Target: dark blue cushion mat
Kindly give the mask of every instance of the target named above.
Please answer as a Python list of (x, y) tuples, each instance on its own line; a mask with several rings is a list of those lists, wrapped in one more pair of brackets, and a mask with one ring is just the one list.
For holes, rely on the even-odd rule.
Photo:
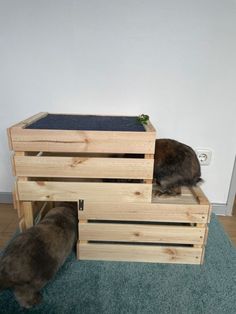
[(26, 127), (28, 129), (45, 129), (68, 130), (84, 130), (107, 131), (130, 131), (141, 132), (145, 131), (143, 125), (139, 122), (135, 116), (131, 117), (115, 116), (106, 116), (84, 115), (66, 115), (52, 114), (48, 114), (48, 115), (37, 121), (31, 124)]

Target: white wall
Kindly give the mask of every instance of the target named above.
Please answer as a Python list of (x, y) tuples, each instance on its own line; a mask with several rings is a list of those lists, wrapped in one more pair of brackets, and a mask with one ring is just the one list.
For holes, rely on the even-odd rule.
[(211, 166), (202, 168), (203, 177), (205, 181), (203, 188), (211, 201), (217, 203), (226, 203), (234, 159), (236, 144), (235, 135), (236, 95), (235, 91), (236, 69), (236, 0), (162, 0), (35, 0), (0, 0), (0, 174), (0, 192), (10, 191), (13, 181), (10, 168), (9, 155), (5, 130), (8, 126), (40, 111), (109, 114), (136, 114), (147, 113), (158, 130), (158, 136), (174, 138), (195, 147), (209, 147), (214, 151)]

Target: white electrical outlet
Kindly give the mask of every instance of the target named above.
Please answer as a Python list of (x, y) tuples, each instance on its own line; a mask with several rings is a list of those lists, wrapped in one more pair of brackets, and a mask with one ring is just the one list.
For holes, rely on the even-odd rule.
[(208, 166), (210, 164), (212, 156), (212, 151), (208, 149), (196, 149), (195, 151), (198, 159), (200, 163), (200, 165), (204, 166)]

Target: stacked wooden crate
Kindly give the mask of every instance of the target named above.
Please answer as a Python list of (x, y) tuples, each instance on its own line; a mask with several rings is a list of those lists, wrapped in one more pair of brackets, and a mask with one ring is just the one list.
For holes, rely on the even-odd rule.
[(79, 230), (78, 255), (80, 259), (131, 261), (175, 263), (180, 263), (199, 264), (203, 262), (208, 230), (208, 225), (210, 217), (210, 204), (199, 187), (190, 188), (182, 188), (182, 195), (178, 197), (164, 199), (153, 196), (152, 200), (149, 204), (144, 202), (116, 203), (110, 202), (96, 203), (88, 201), (83, 211), (79, 211), (79, 217), (87, 222), (81, 224)]
[(200, 188), (184, 189), (181, 197), (161, 199), (155, 196), (155, 187), (152, 183), (156, 132), (150, 121), (144, 126), (143, 131), (120, 131), (40, 129), (33, 129), (29, 127), (35, 122), (48, 117), (48, 113), (41, 113), (9, 128), (9, 137), (10, 147), (14, 151), (13, 160), (13, 167), (16, 178), (15, 193), (15, 205), (18, 210), (20, 226), (22, 230), (33, 225), (36, 212), (35, 206), (36, 202), (74, 201), (78, 202), (79, 236), (77, 247), (77, 255), (79, 259), (183, 263), (193, 263), (198, 264), (203, 261), (210, 211), (210, 205)]

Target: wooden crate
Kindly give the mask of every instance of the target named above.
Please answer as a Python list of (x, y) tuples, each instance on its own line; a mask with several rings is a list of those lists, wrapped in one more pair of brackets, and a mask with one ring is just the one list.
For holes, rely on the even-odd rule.
[[(36, 201), (78, 201), (79, 199), (97, 202), (150, 202), (152, 194), (153, 158), (156, 134), (155, 130), (150, 122), (144, 126), (142, 131), (118, 131), (47, 129), (31, 129), (32, 124), (48, 117), (48, 113), (40, 113), (9, 128), (8, 133), (10, 147), (14, 152), (12, 158), (13, 172), (16, 177), (16, 181), (14, 197), (21, 224), (27, 228), (33, 225), (34, 215), (32, 204)], [(125, 180), (130, 179), (130, 183), (119, 182), (113, 183), (113, 179)]]
[(156, 132), (150, 121), (144, 126), (145, 130), (143, 132), (127, 131), (106, 131), (80, 130), (30, 129), (28, 127), (37, 121), (49, 115), (48, 113), (40, 113), (15, 125), (9, 128), (8, 132), (10, 147), (13, 151), (28, 152), (60, 152), (97, 153), (148, 154), (154, 154), (154, 151)]
[[(78, 259), (151, 262), (172, 263), (200, 264), (203, 262), (208, 230), (208, 225), (210, 217), (210, 204), (199, 187), (189, 189), (183, 187), (181, 196), (177, 197), (162, 198), (153, 196), (152, 202), (148, 203), (103, 203), (85, 202), (83, 210), (78, 211), (80, 220), (79, 229), (79, 239), (77, 247)], [(155, 185), (153, 189), (153, 195), (155, 192)]]
[(14, 191), (14, 204), (18, 211), (19, 224), (22, 231), (33, 225), (38, 212), (45, 208), (45, 202), (51, 206), (58, 201), (79, 202), (79, 238), (77, 246), (77, 254), (79, 259), (181, 263), (200, 264), (203, 260), (210, 212), (210, 205), (200, 188), (183, 189), (181, 197), (170, 198), (166, 199), (155, 197), (155, 187), (152, 183), (156, 132), (150, 122), (145, 127), (143, 131), (114, 131), (51, 129), (30, 129), (31, 124), (48, 116), (48, 113), (41, 113), (9, 128), (8, 133), (10, 147), (13, 151), (12, 162), (13, 170), (16, 180)]

